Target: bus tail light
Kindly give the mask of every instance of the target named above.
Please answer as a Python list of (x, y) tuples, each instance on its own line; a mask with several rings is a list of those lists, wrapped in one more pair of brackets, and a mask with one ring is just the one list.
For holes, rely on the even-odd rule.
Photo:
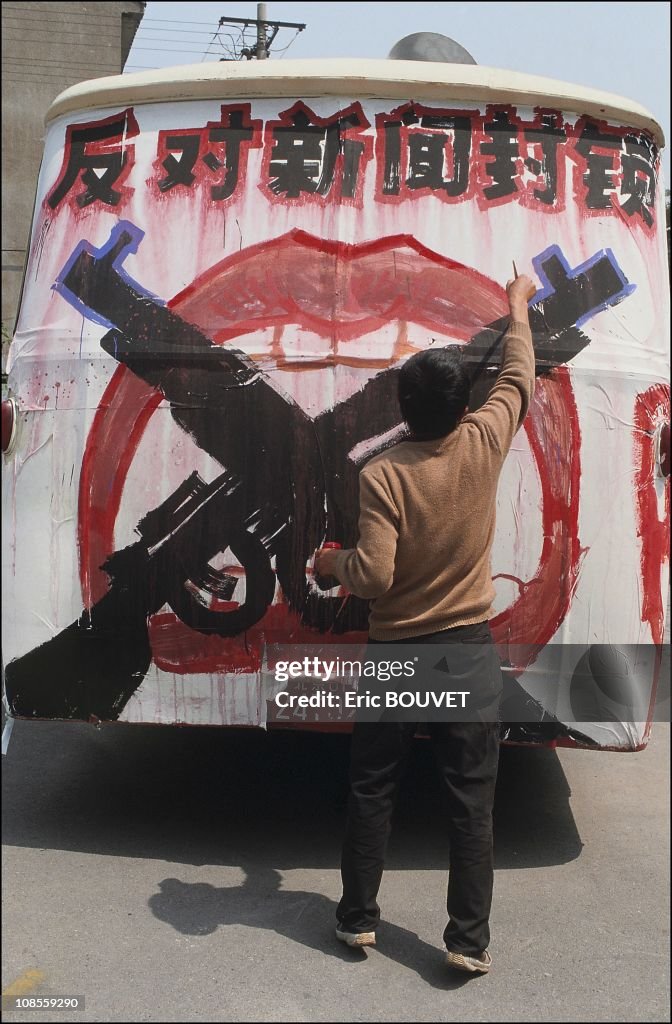
[(1, 432), (2, 450), (3, 454), (9, 453), (15, 440), (17, 427), (17, 409), (15, 399), (2, 400), (1, 415)]

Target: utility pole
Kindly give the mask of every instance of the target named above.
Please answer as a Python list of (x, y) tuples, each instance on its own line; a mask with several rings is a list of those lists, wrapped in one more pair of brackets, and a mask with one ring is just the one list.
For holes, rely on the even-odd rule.
[(256, 55), (258, 60), (266, 60), (269, 55), (267, 48), (266, 39), (267, 9), (266, 3), (257, 3), (257, 50)]
[(257, 19), (246, 19), (222, 16), (219, 21), (219, 27), (235, 25), (242, 26), (241, 32), (244, 41), (245, 30), (249, 28), (256, 28), (256, 41), (255, 45), (246, 46), (240, 49), (235, 48), (235, 59), (250, 59), (264, 60), (270, 58), (270, 48), (281, 28), (296, 28), (297, 34), (306, 28), (306, 23), (298, 23), (268, 20), (267, 3), (257, 3)]

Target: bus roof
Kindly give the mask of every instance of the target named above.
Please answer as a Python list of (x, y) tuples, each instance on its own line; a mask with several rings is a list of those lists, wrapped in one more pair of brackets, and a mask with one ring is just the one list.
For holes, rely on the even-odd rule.
[(68, 88), (55, 99), (46, 115), (47, 123), (63, 115), (108, 106), (203, 99), (290, 97), (306, 98), (332, 95), (356, 98), (390, 98), (441, 101), (448, 94), (451, 101), (507, 102), (531, 106), (543, 106), (619, 122), (649, 132), (660, 146), (664, 145), (664, 132), (647, 109), (629, 99), (557, 80), (506, 70), (470, 65), (431, 62), (340, 58), (326, 59), (201, 63), (89, 80)]

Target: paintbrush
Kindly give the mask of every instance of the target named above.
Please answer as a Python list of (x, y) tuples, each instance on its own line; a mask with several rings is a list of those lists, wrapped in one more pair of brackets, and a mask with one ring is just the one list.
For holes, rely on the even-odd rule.
[[(543, 308), (543, 304), (539, 308), (543, 322), (547, 332), (550, 335), (551, 332), (546, 320)], [(514, 278), (517, 279), (519, 275), (518, 274), (516, 266), (515, 261), (512, 261), (513, 270), (514, 274)]]

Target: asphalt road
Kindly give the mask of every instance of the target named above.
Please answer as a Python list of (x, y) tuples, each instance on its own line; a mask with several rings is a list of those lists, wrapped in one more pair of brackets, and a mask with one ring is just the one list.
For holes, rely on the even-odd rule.
[(494, 966), (488, 977), (466, 978), (445, 971), (441, 957), (447, 844), (442, 799), (427, 744), (418, 740), (414, 764), (401, 795), (381, 896), (384, 917), (376, 950), (353, 952), (334, 941), (332, 924), (339, 891), (338, 861), (346, 791), (347, 737), (234, 731), (16, 722), (4, 769), (4, 987), (31, 995), (85, 995), (86, 1009), (81, 1013), (23, 1011), (4, 1014), (6, 1020), (177, 1021), (661, 1021), (668, 1019), (668, 782), (669, 725), (655, 725), (649, 748), (637, 754), (509, 748), (502, 752), (496, 819), (497, 866), (491, 944)]

